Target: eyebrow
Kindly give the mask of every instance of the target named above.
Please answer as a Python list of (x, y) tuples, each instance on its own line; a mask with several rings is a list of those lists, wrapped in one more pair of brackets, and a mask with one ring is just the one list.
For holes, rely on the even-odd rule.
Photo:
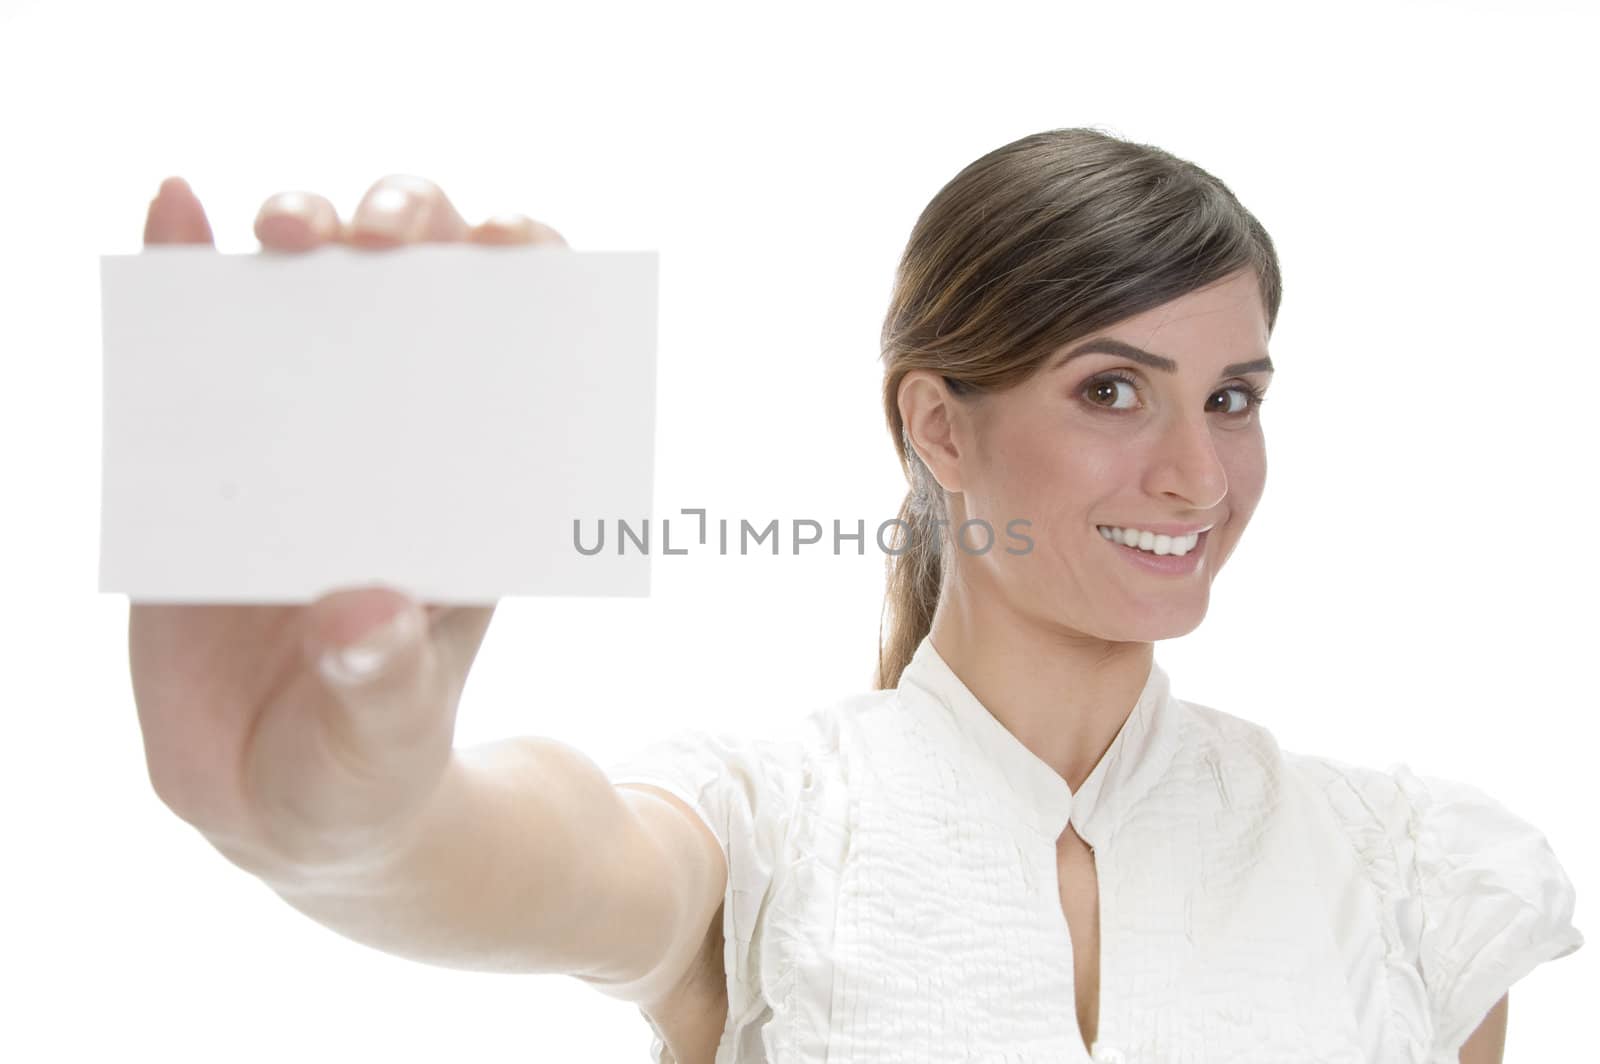
[[(1128, 343), (1110, 337), (1101, 337), (1088, 340), (1059, 356), (1049, 368), (1053, 370), (1082, 355), (1100, 353), (1119, 356), (1170, 373), (1177, 373), (1178, 366), (1175, 360), (1149, 352)], [(1274, 369), (1269, 356), (1253, 360), (1229, 364), (1222, 369), (1222, 376), (1242, 373), (1259, 372), (1273, 373)]]

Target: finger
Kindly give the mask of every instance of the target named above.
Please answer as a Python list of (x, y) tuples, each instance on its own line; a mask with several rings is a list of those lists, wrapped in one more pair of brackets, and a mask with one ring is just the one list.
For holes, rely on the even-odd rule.
[(296, 190), (280, 192), (270, 197), (263, 204), (254, 222), (254, 231), (264, 250), (291, 252), (308, 251), (339, 239), (342, 232), (342, 225), (336, 208), (327, 198), (314, 193)]
[(384, 620), (408, 608), (421, 607), (421, 617), (437, 657), (442, 683), (452, 701), (458, 699), (478, 650), (494, 615), (495, 607), (456, 607), (419, 603), (393, 588), (378, 585), (334, 592), (322, 598), (312, 612), (312, 638), (320, 647), (355, 643), (363, 633), (376, 630)]
[(163, 180), (156, 197), (149, 204), (144, 234), (144, 245), (194, 244), (214, 245), (213, 234), (204, 210), (191, 188), (183, 178), (174, 176)]
[(380, 179), (371, 186), (358, 205), (342, 236), (345, 242), (358, 247), (379, 248), (422, 242), (454, 242), (466, 239), (469, 227), (438, 185), (427, 179), (405, 174), (391, 174)]
[[(453, 720), (455, 699), (450, 681), (429, 632), (426, 612), (416, 600), (391, 586), (375, 585), (337, 590), (321, 597), (308, 608), (306, 649), (336, 707), (322, 718), (330, 739), (338, 743), (355, 768), (365, 759), (389, 756), (425, 758), (438, 752), (438, 745), (429, 746)], [(385, 766), (368, 763), (365, 767), (379, 769)]]
[(450, 680), (450, 688), (453, 697), (459, 698), (475, 658), (493, 618), (496, 606), (470, 607), (448, 608), (432, 619), (432, 629), (436, 646)]
[(373, 586), (337, 590), (307, 606), (304, 648), (313, 667), (299, 677), (300, 688), (283, 695), (308, 713), (271, 712), (260, 719), (245, 767), (247, 789), (266, 814), (262, 823), (278, 834), (270, 842), (292, 860), (310, 863), (339, 862), (388, 847), (403, 824), (413, 821), (428, 793), (421, 781), (438, 778), (451, 749), (456, 708), (432, 640), (427, 637), (425, 614), (414, 600), (393, 588)]
[(555, 229), (524, 214), (514, 213), (498, 215), (472, 227), (467, 236), (468, 242), (487, 245), (538, 245), (569, 246), (565, 238)]

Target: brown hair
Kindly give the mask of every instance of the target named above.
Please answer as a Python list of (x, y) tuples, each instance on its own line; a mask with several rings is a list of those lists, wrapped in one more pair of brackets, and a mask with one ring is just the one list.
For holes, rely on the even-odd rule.
[(876, 688), (893, 687), (931, 625), (947, 565), (945, 537), (934, 535), (936, 520), (949, 521), (946, 495), (909, 443), (898, 407), (898, 389), (906, 372), (923, 368), (937, 371), (957, 396), (1005, 389), (1028, 379), (1059, 347), (1250, 267), (1257, 276), (1270, 334), (1282, 296), (1277, 254), (1265, 229), (1222, 182), (1197, 166), (1156, 147), (1135, 143), (1092, 128), (1065, 128), (1031, 134), (991, 151), (968, 165), (941, 189), (918, 217), (897, 270), (881, 338), (885, 416), (909, 485), (887, 567), (887, 638), (881, 627)]

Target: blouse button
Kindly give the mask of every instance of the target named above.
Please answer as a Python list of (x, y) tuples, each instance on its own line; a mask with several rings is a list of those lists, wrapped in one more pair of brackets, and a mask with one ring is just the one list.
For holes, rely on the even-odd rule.
[(1093, 1060), (1098, 1064), (1126, 1064), (1126, 1059), (1123, 1053), (1117, 1048), (1101, 1044), (1097, 1042), (1094, 1047)]

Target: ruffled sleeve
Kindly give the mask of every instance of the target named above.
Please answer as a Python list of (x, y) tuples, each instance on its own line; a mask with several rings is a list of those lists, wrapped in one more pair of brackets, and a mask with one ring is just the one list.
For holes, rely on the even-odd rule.
[(1576, 891), (1542, 832), (1481, 790), (1467, 783), (1416, 774), (1402, 763), (1390, 771), (1407, 800), (1422, 921), (1419, 960), (1435, 1028), (1431, 1059), (1454, 1061), (1461, 1046), (1510, 987), (1540, 964), (1572, 953), (1584, 943), (1584, 937), (1572, 923)]
[(759, 981), (764, 911), (773, 886), (798, 785), (799, 748), (786, 740), (683, 728), (655, 740), (606, 768), (607, 777), (615, 783), (634, 782), (658, 786), (679, 797), (700, 817), (721, 844), (729, 872), (723, 907), (724, 961), (728, 992), (728, 1022), (716, 1060), (724, 1061), (727, 1048), (738, 1044), (744, 1029), (758, 1019), (765, 1004)]

